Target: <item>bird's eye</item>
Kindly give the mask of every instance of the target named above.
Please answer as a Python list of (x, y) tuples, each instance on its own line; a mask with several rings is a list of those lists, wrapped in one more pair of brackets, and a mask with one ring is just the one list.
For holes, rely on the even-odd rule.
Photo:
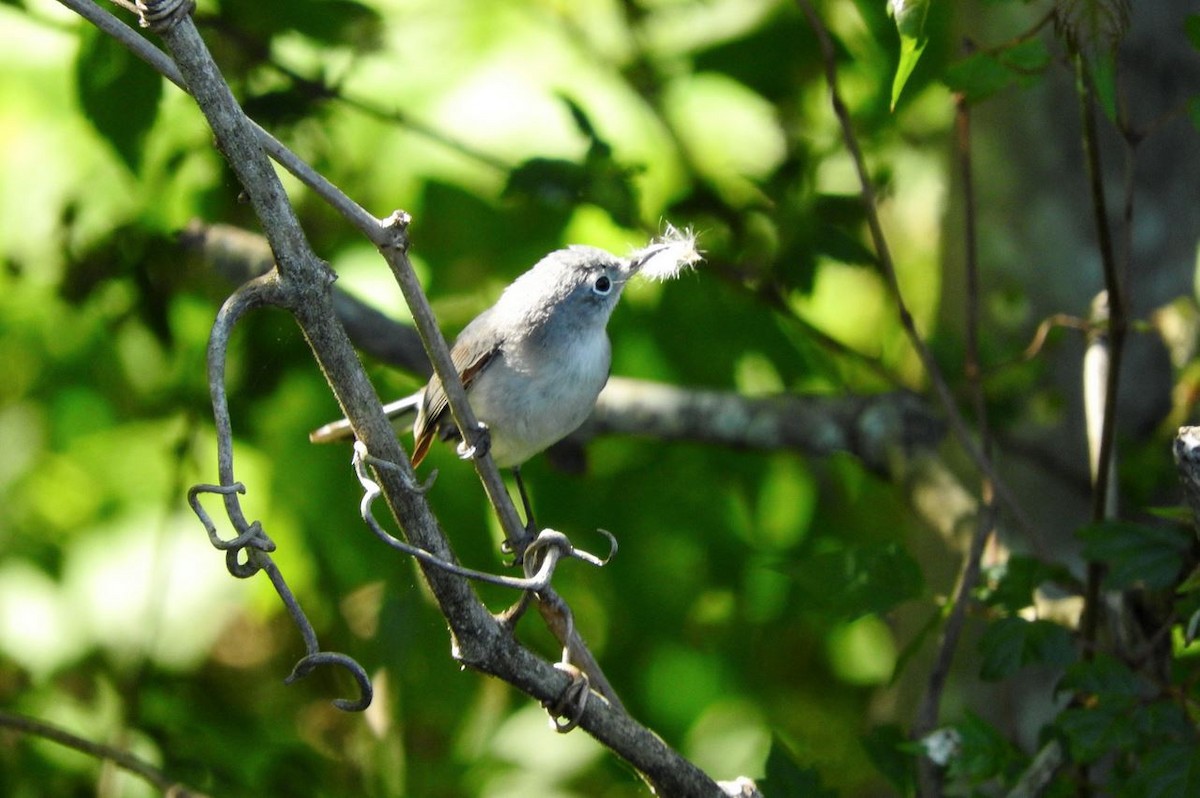
[(612, 280), (606, 275), (600, 275), (595, 281), (593, 285), (593, 291), (597, 294), (601, 296), (607, 295), (612, 290)]

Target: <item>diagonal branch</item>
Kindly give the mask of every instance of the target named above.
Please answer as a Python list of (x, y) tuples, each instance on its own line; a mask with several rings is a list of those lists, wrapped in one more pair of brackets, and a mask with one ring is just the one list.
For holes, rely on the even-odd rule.
[[(190, 4), (174, 0), (146, 0), (137, 4), (145, 22), (161, 36), (188, 90), (199, 105), (215, 135), (218, 146), (240, 180), (269, 241), (276, 266), (271, 299), (293, 314), (358, 438), (371, 453), (394, 466), (374, 470), (384, 498), (409, 542), (444, 561), (454, 563), (454, 556), (418, 485), (407, 457), (383, 414), (381, 405), (334, 310), (331, 291), (332, 273), (310, 248), (281, 185), (260, 144), (260, 134), (242, 112), (214, 64), (192, 20)], [(421, 561), (422, 573), (451, 628), (454, 654), (463, 664), (503, 679), (550, 707), (559, 706), (563, 694), (578, 681), (518, 644), (503, 623), (487, 612), (467, 580)], [(626, 713), (596, 695), (571, 720), (632, 764), (658, 794), (677, 796), (717, 796), (725, 794), (716, 783)], [(453, 399), (456, 420), (470, 431), (471, 415), (437, 327), (406, 258), (405, 215), (397, 214), (381, 223), (363, 212), (357, 222), (384, 254), (411, 302), (431, 357)], [(477, 460), (491, 470), (502, 487), (490, 457)], [(72, 8), (92, 5), (80, 0), (60, 0)], [(502, 500), (512, 507), (505, 491)]]

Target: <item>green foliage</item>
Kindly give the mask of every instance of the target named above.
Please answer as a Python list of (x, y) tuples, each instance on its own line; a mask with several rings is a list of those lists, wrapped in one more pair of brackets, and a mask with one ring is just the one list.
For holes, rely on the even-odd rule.
[(1104, 522), (1083, 527), (1078, 534), (1084, 544), (1086, 557), (1107, 564), (1106, 584), (1113, 589), (1129, 588), (1140, 584), (1151, 589), (1165, 588), (1177, 583), (1184, 576), (1181, 572), (1184, 556), (1191, 549), (1193, 534), (1177, 526), (1154, 526), (1125, 522)]
[(87, 30), (84, 35), (75, 63), (75, 80), (77, 97), (85, 116), (133, 172), (138, 170), (146, 137), (155, 120), (162, 92), (163, 79), (149, 69), (126, 49), (110, 37), (96, 30)]
[[(351, 687), (325, 670), (284, 686), (303, 644), (263, 579), (233, 580), (182, 501), (188, 484), (215, 481), (215, 445), (204, 352), (212, 320), (233, 286), (211, 261), (183, 250), (177, 233), (192, 219), (258, 229), (192, 104), (149, 69), (89, 26), (8, 0), (0, 1), (0, 260), (0, 707), (43, 717), (97, 740), (117, 740), (212, 795), (638, 796), (645, 788), (587, 735), (548, 733), (543, 711), (510, 687), (454, 666), (445, 627), (407, 559), (383, 550), (362, 526), (346, 448), (310, 446), (305, 433), (339, 411), (287, 314), (256, 311), (238, 329), (229, 357), (228, 389), (247, 510), (277, 543), (277, 560), (326, 649), (345, 651), (366, 665), (379, 691), (371, 715), (346, 717), (328, 704)], [(411, 253), (443, 327), (452, 334), (549, 249), (582, 242), (625, 253), (671, 222), (696, 228), (707, 262), (680, 281), (630, 286), (611, 323), (615, 374), (766, 398), (782, 392), (830, 399), (854, 421), (804, 432), (836, 450), (873, 431), (861, 395), (910, 389), (932, 400), (929, 375), (907, 339), (825, 77), (820, 48), (799, 4), (780, 0), (530, 3), (445, 0), (201, 2), (197, 21), (245, 109), (375, 215), (401, 206), (414, 215)], [(971, 596), (938, 721), (959, 743), (943, 774), (955, 795), (1004, 794), (1031, 764), (1034, 745), (1057, 739), (1105, 795), (1189, 795), (1200, 789), (1195, 716), (1195, 536), (1177, 523), (1112, 521), (1082, 528), (1080, 557), (1061, 540), (1086, 517), (1086, 467), (1070, 430), (1079, 330), (1057, 327), (1031, 361), (1022, 354), (1042, 317), (1080, 312), (1063, 297), (1097, 281), (1092, 241), (1071, 226), (1088, 199), (1059, 134), (1075, 130), (1078, 108), (1041, 108), (1087, 85), (1104, 113), (1106, 164), (1121, 136), (1139, 158), (1183, 108), (1200, 129), (1200, 101), (1186, 85), (1161, 120), (1140, 117), (1150, 98), (1126, 94), (1131, 13), (1160, 13), (1119, 0), (1058, 0), (1050, 10), (1021, 2), (817, 0), (835, 51), (839, 95), (877, 192), (876, 206), (912, 323), (930, 342), (950, 394), (972, 411), (964, 305), (978, 299), (977, 340), (991, 437), (1019, 506), (1000, 505), (1000, 537)], [(598, 525), (619, 536), (620, 554), (603, 570), (566, 563), (554, 582), (632, 713), (720, 780), (750, 775), (773, 797), (915, 795), (924, 754), (911, 725), (945, 632), (971, 508), (916, 496), (905, 457), (945, 457), (969, 491), (980, 477), (955, 446), (890, 452), (895, 471), (878, 474), (844, 451), (828, 456), (607, 435), (525, 466), (539, 516), (586, 549), (602, 548)], [(390, 316), (405, 317), (397, 291), (370, 246), (296, 181), (284, 179), (307, 235), (347, 289)], [(428, 496), (458, 555), (471, 567), (502, 570), (494, 522), (470, 468), (439, 446), (421, 474), (440, 473)], [(0, 746), (0, 795), (93, 794), (107, 777), (96, 762), (42, 741)], [(1145, 518), (1148, 503), (1177, 503), (1165, 438), (1144, 418), (1120, 432), (1123, 518)], [(1089, 642), (1073, 621), (1087, 592), (1085, 560), (1103, 567), (1102, 592), (1131, 592), (1138, 640), (1127, 649), (1107, 625)], [(963, 216), (955, 101), (970, 115), (981, 287), (962, 286)], [(1173, 350), (1179, 375), (1170, 425), (1190, 416), (1196, 358), (1185, 340)], [(414, 390), (420, 379), (367, 359), (371, 378), (387, 398)], [(1138, 213), (1168, 178), (1131, 161)], [(518, 626), (520, 640), (551, 660), (560, 654), (536, 617)], [(1200, 16), (1177, 14), (1171, 29), (1193, 54), (1200, 49)], [(1187, 215), (1157, 208), (1144, 229), (1170, 218), (1171, 239), (1188, 236)], [(1047, 794), (1075, 794), (1078, 769), (1063, 767)], [(1052, 179), (1032, 181), (1023, 171), (1045, 161), (1064, 164)], [(489, 608), (508, 606), (510, 592), (480, 588)], [(1183, 141), (1173, 156), (1185, 176), (1195, 148)], [(1023, 229), (1022, 207), (1035, 207), (1045, 228)], [(1027, 501), (1042, 542), (1024, 539)], [(1016, 261), (1036, 264), (1027, 282), (1014, 277)]]
[(1077, 653), (1071, 633), (1058, 623), (1040, 620), (1028, 621), (1019, 617), (1011, 617), (998, 620), (990, 624), (980, 641), (980, 652), (982, 656), (980, 677), (989, 681), (996, 681), (1011, 677), (1020, 669), (1031, 664), (1061, 666), (1069, 664), (1076, 659)]
[(916, 66), (926, 46), (925, 23), (930, 0), (914, 0), (910, 2), (903, 0), (891, 0), (888, 4), (888, 13), (894, 17), (901, 44), (899, 61), (893, 81), (891, 95), (891, 108), (894, 110), (903, 88)]
[(766, 766), (766, 775), (760, 788), (772, 795), (777, 795), (783, 798), (834, 798), (837, 793), (823, 786), (820, 776), (814, 769), (800, 766), (784, 744), (777, 738), (773, 740)]
[(1050, 55), (1044, 43), (1039, 39), (1031, 39), (1006, 48), (998, 52), (979, 52), (968, 56), (947, 69), (945, 76), (946, 83), (951, 89), (962, 93), (969, 102), (977, 103), (1013, 85), (1025, 87), (1035, 84), (1050, 62)]
[(992, 724), (969, 712), (964, 720), (954, 726), (959, 735), (961, 749), (959, 755), (954, 758), (947, 773), (953, 778), (976, 784), (1011, 775), (1023, 761), (1023, 757), (1012, 743)]

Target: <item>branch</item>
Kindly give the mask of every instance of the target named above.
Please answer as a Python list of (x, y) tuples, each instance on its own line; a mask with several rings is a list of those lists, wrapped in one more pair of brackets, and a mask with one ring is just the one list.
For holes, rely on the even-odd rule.
[(847, 108), (841, 97), (838, 86), (836, 54), (828, 32), (810, 0), (795, 0), (813, 29), (819, 45), (833, 109), (840, 125), (844, 144), (854, 163), (860, 184), (860, 193), (873, 244), (897, 309), (901, 324), (929, 379), (940, 406), (945, 414), (955, 438), (977, 468), (992, 484), (997, 495), (1025, 533), (1031, 544), (1039, 553), (1046, 547), (1013, 493), (999, 477), (991, 461), (976, 441), (960, 411), (931, 351), (919, 332), (903, 298), (894, 263), (879, 218), (874, 187)]
[[(581, 429), (556, 448), (560, 452), (604, 434), (626, 434), (668, 440), (682, 440), (752, 449), (790, 449), (819, 458), (837, 451), (853, 453), (876, 473), (889, 473), (895, 453), (935, 447), (944, 435), (943, 425), (920, 396), (902, 391), (865, 396), (801, 396), (792, 394), (753, 398), (726, 391), (689, 389), (643, 380), (612, 376), (600, 396), (594, 413)], [(334, 286), (334, 306), (356, 346), (391, 366), (423, 376), (431, 370), (414, 328), (386, 316)], [(192, 222), (180, 236), (181, 246), (202, 256), (217, 272), (236, 284), (252, 278), (271, 267), (270, 251), (262, 237), (228, 225)]]
[[(334, 310), (331, 287), (334, 276), (310, 248), (281, 185), (260, 144), (261, 132), (246, 118), (217, 70), (189, 14), (191, 6), (178, 0), (147, 0), (138, 4), (144, 22), (162, 37), (190, 94), (195, 98), (216, 137), (219, 148), (240, 180), (270, 244), (275, 267), (264, 280), (272, 286), (270, 300), (292, 312), (354, 430), (356, 437), (375, 456), (392, 465), (374, 470), (382, 494), (409, 542), (447, 563), (456, 560), (416, 481), (408, 459), (387, 421), (377, 397)], [(556, 706), (575, 679), (531, 653), (514, 640), (507, 626), (486, 611), (466, 579), (419, 560), (421, 571), (452, 630), (454, 655), (464, 664), (503, 679), (549, 706)], [(634, 766), (658, 794), (677, 796), (724, 795), (715, 782), (623, 711), (599, 697), (587, 702), (574, 721)], [(339, 208), (379, 247), (405, 293), (431, 359), (451, 399), (453, 414), (469, 442), (475, 430), (472, 415), (441, 335), (407, 260), (406, 215), (399, 212), (380, 222), (355, 205)], [(491, 496), (499, 486), (502, 497), (492, 495), (505, 522), (504, 505), (517, 517), (490, 457), (475, 460)], [(92, 4), (83, 0), (59, 0), (82, 13)], [(225, 472), (220, 488), (236, 490)]]
[(108, 745), (85, 739), (45, 721), (0, 710), (0, 726), (52, 741), (89, 756), (108, 761), (121, 768), (142, 778), (168, 798), (205, 798), (205, 795), (169, 778), (164, 772), (127, 751)]
[[(992, 481), (985, 475), (981, 487), (981, 509), (971, 520), (973, 527), (970, 543), (961, 565), (949, 614), (943, 627), (934, 661), (930, 669), (927, 687), (913, 724), (912, 737), (920, 739), (932, 731), (938, 723), (942, 696), (965, 624), (970, 597), (979, 580), (984, 547), (995, 528), (996, 509)], [(970, 109), (964, 96), (959, 93), (956, 98), (956, 152), (964, 196), (964, 258), (966, 270), (966, 328), (967, 332), (966, 375), (971, 392), (980, 433), (982, 453), (990, 463), (992, 442), (987, 421), (987, 408), (978, 348), (980, 316), (979, 307), (980, 295), (975, 206), (970, 139)], [(927, 756), (917, 760), (922, 795), (933, 796), (942, 794), (940, 772)]]
[[(1094, 454), (1092, 521), (1102, 521), (1109, 513), (1112, 482), (1109, 476), (1114, 467), (1116, 413), (1119, 381), (1128, 321), (1123, 268), (1118, 262), (1109, 224), (1099, 147), (1094, 89), (1085, 58), (1075, 42), (1072, 46), (1083, 133), (1083, 151), (1103, 270), (1105, 289), (1107, 330), (1105, 335), (1107, 371), (1102, 405), (1097, 410), (1101, 419), (1099, 447)], [(1084, 651), (1090, 656), (1097, 638), (1100, 612), (1100, 585), (1103, 575), (1103, 565), (1089, 561), (1083, 630)], [(1128, 194), (1125, 210), (1128, 217), (1132, 217), (1132, 194)]]

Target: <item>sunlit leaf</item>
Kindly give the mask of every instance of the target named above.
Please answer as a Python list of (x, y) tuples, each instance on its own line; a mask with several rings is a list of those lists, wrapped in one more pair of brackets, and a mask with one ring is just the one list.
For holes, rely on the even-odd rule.
[(890, 108), (894, 110), (905, 85), (919, 61), (927, 43), (924, 28), (930, 0), (889, 0), (887, 7), (895, 21), (901, 44), (899, 60), (892, 84)]

